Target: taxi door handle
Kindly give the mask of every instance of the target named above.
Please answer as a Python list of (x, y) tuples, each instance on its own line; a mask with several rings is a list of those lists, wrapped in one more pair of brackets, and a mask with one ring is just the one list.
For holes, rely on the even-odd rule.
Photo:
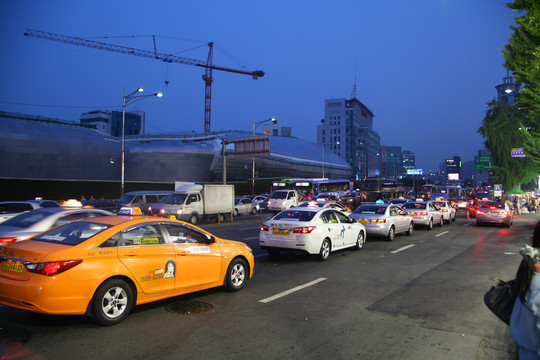
[(177, 253), (179, 255), (184, 256), (188, 254), (188, 252), (184, 250), (178, 250)]
[(131, 257), (137, 256), (137, 253), (133, 251), (128, 251), (126, 254), (126, 256)]

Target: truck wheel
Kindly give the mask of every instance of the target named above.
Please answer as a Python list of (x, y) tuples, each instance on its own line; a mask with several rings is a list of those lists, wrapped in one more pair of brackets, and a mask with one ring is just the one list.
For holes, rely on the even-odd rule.
[(189, 222), (194, 225), (198, 223), (199, 221), (197, 214), (192, 214), (190, 217)]

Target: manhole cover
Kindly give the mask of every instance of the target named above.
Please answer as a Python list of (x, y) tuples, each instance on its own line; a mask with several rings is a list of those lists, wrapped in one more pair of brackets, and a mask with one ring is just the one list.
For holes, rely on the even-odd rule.
[(178, 302), (167, 305), (165, 308), (168, 312), (181, 314), (185, 315), (196, 314), (205, 312), (209, 311), (213, 309), (212, 305), (204, 302), (196, 301), (181, 301), (183, 302)]

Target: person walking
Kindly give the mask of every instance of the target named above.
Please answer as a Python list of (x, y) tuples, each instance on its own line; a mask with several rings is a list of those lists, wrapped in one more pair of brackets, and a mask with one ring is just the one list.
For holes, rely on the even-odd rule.
[(513, 308), (510, 321), (510, 332), (519, 349), (518, 360), (540, 360), (540, 220), (535, 227), (532, 240), (532, 246), (526, 245), (520, 251), (523, 258), (518, 269), (516, 276), (518, 295)]

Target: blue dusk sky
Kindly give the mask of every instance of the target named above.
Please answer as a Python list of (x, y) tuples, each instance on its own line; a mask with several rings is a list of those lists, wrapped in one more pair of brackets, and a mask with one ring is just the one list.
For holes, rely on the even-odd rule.
[(147, 93), (164, 91), (164, 98), (146, 98), (129, 106), (128, 110), (143, 110), (146, 114), (146, 133), (204, 131), (204, 69), (183, 64), (168, 64), (155, 60), (23, 36), (26, 28), (152, 51), (154, 34), (158, 52), (206, 61), (209, 41), (214, 42), (214, 65), (237, 69), (262, 70), (267, 75), (256, 80), (246, 75), (217, 71), (213, 72), (211, 130), (252, 130), (253, 123), (273, 117), (283, 126), (290, 126), (294, 137), (316, 142), (316, 128), (324, 116), (324, 100), (335, 98), (350, 98), (355, 80), (357, 98), (374, 113), (374, 130), (380, 133), (382, 145), (399, 146), (416, 154), (417, 168), (436, 169), (443, 160), (459, 154), (463, 161), (471, 161), (484, 144), (477, 132), (489, 102), (496, 97), (495, 86), (501, 83), (506, 72), (501, 51), (510, 36), (515, 14), (500, 0), (481, 0), (297, 1), (190, 1), (176, 0), (140, 1), (1, 0), (0, 5), (0, 37), (3, 51), (0, 72), (0, 110), (78, 121), (81, 113), (96, 110), (121, 110), (124, 90), (128, 93), (142, 85)]

